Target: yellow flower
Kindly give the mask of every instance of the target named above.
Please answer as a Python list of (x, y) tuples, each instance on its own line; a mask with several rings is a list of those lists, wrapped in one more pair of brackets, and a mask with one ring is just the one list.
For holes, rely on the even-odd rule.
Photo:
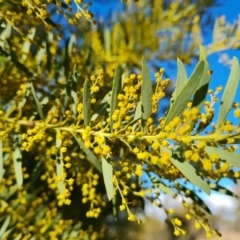
[(183, 225), (182, 224), (181, 220), (177, 219), (179, 218), (174, 218), (173, 221), (174, 224), (179, 227)]
[(181, 234), (180, 230), (176, 229), (174, 231), (174, 235), (176, 236), (180, 236)]
[(74, 181), (74, 180), (75, 179), (72, 178), (68, 179), (68, 185), (71, 186), (73, 185)]
[(170, 161), (170, 155), (166, 152), (164, 152), (161, 154), (160, 163), (164, 165), (168, 165)]
[(154, 142), (151, 146), (153, 150), (158, 151), (159, 150), (159, 146), (160, 146), (159, 142), (155, 141)]
[(107, 145), (105, 145), (102, 150), (102, 155), (105, 156), (109, 154), (111, 152), (111, 148)]
[(206, 144), (204, 141), (199, 141), (197, 145), (198, 149), (202, 149), (201, 150), (205, 148)]
[(212, 164), (210, 160), (204, 160), (203, 162), (203, 166), (204, 170), (210, 172), (208, 171), (212, 171)]
[(184, 152), (184, 156), (186, 159), (190, 159), (192, 155), (193, 154), (191, 150), (188, 150)]
[(221, 171), (223, 172), (227, 172), (229, 168), (229, 163), (225, 162), (227, 163), (223, 163), (221, 167)]
[(198, 153), (194, 153), (191, 157), (191, 159), (190, 157), (191, 161), (195, 162), (195, 163), (199, 161), (200, 159), (200, 157)]
[(152, 155), (151, 158), (151, 162), (154, 166), (155, 165), (157, 164), (159, 159), (158, 156)]
[(174, 209), (170, 208), (167, 210), (168, 215), (169, 214), (173, 214), (174, 213)]
[(212, 233), (211, 232), (207, 232), (206, 237), (208, 238), (212, 238)]
[(79, 12), (74, 16), (78, 19), (80, 19), (82, 16), (83, 15)]
[(219, 161), (219, 157), (218, 154), (214, 153), (209, 156), (211, 162), (214, 163), (218, 162)]
[(198, 222), (195, 223), (195, 228), (198, 229), (202, 228), (201, 227), (201, 224)]

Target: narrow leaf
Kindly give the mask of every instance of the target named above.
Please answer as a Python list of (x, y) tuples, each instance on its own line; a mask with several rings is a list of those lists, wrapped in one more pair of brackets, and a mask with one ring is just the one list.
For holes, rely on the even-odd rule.
[(91, 93), (90, 80), (86, 80), (84, 84), (83, 99), (83, 106), (84, 122), (85, 126), (89, 126), (91, 118)]
[(210, 195), (211, 191), (206, 181), (205, 181), (199, 176), (194, 168), (191, 164), (186, 161), (182, 159), (176, 154), (172, 154), (171, 150), (168, 149), (168, 148), (161, 146), (161, 150), (166, 152), (172, 155), (171, 160), (171, 161), (180, 172), (194, 185), (198, 187), (202, 190), (209, 195)]
[(158, 183), (160, 184), (154, 184), (154, 186), (158, 188), (163, 192), (174, 197), (176, 196), (176, 194), (171, 188), (167, 186), (162, 183)]
[(96, 112), (92, 115), (91, 120), (91, 121), (95, 121), (99, 115), (103, 115), (103, 117), (106, 113), (110, 113), (109, 112), (107, 108), (110, 104), (111, 96), (111, 91), (109, 91), (104, 97), (100, 103), (98, 107), (94, 112)]
[(3, 158), (2, 143), (2, 139), (0, 139), (0, 184), (4, 173), (3, 162)]
[(76, 141), (79, 145), (86, 155), (90, 163), (92, 163), (99, 172), (102, 173), (102, 167), (98, 159), (90, 149), (86, 148), (84, 144), (78, 137), (73, 134), (74, 137)]
[(61, 178), (60, 182), (59, 180), (58, 182), (58, 186), (60, 194), (62, 194), (64, 191), (64, 182), (63, 165), (63, 158), (61, 150), (60, 152), (61, 143), (61, 139), (58, 138), (58, 136), (60, 133), (60, 131), (56, 131), (56, 146), (58, 150), (58, 153), (56, 161), (57, 161), (56, 168), (56, 172), (57, 176)]
[(185, 85), (187, 82), (187, 75), (186, 70), (182, 61), (178, 58), (177, 61), (177, 66), (178, 70), (176, 83), (176, 87), (174, 92), (173, 93), (173, 99), (171, 100), (175, 100), (176, 98), (182, 90)]
[(23, 182), (22, 164), (22, 159), (21, 161), (22, 155), (21, 157), (21, 152), (18, 146), (15, 146), (15, 148), (13, 154), (14, 170), (15, 168), (16, 179), (18, 187), (22, 186)]
[(195, 192), (190, 190), (182, 185), (179, 185), (179, 189), (180, 187), (184, 192), (188, 191), (188, 194), (185, 196), (191, 198), (194, 202), (195, 203), (204, 209), (207, 213), (212, 214), (210, 209), (209, 208), (205, 203)]
[(205, 61), (204, 69), (200, 80), (193, 98), (193, 101), (192, 106), (195, 107), (197, 107), (200, 111), (203, 105), (207, 94), (209, 82), (210, 82), (210, 77), (208, 73), (209, 68), (209, 64), (207, 61), (207, 54), (205, 49), (201, 44), (199, 47), (200, 56), (199, 57), (200, 62), (201, 60)]
[(3, 234), (4, 234), (8, 227), (10, 223), (11, 219), (11, 215), (8, 215), (5, 220), (2, 226), (1, 225), (0, 234), (0, 239), (2, 239)]
[(10, 228), (6, 231), (5, 232), (2, 236), (2, 238), (0, 238), (1, 239), (10, 239), (8, 237), (10, 234), (15, 228), (16, 227), (12, 227)]
[(22, 238), (22, 233), (19, 233), (17, 237), (14, 238), (14, 240), (21, 240)]
[[(232, 137), (231, 135), (231, 139), (235, 139), (234, 140), (233, 144), (239, 144), (240, 142), (240, 136), (238, 132), (235, 136), (235, 133)], [(216, 138), (216, 141), (220, 144), (228, 144), (228, 139), (226, 138), (218, 140)]]
[(20, 58), (20, 62), (22, 62), (22, 63), (27, 59), (28, 55), (29, 51), (30, 53), (31, 44), (32, 46), (32, 41), (35, 35), (36, 29), (37, 28), (33, 27), (30, 30), (28, 36), (27, 34), (27, 39), (22, 44), (22, 49), (20, 51), (22, 54)]
[(111, 56), (111, 32), (109, 28), (108, 27), (104, 27), (103, 32), (104, 36), (105, 50), (107, 56)]
[(71, 94), (72, 102), (71, 106), (72, 110), (72, 115), (73, 119), (71, 120), (75, 121), (77, 116), (77, 84), (78, 76), (76, 66), (75, 64), (74, 68), (73, 73), (71, 77)]
[(104, 102), (102, 103), (98, 106), (98, 107), (94, 112), (94, 113), (91, 118), (91, 121), (95, 121), (98, 117), (99, 116), (104, 116), (106, 112), (108, 105), (109, 105), (108, 102)]
[(234, 98), (235, 97), (239, 82), (240, 72), (239, 63), (236, 57), (234, 57), (232, 62), (232, 66), (230, 74), (221, 100), (221, 104), (218, 117), (217, 125), (217, 129), (219, 129), (221, 127), (225, 120), (230, 109), (231, 109)]
[(109, 201), (112, 199), (113, 195), (113, 189), (114, 191), (113, 185), (113, 181), (112, 176), (113, 178), (113, 171), (112, 166), (103, 156), (102, 159), (102, 166), (104, 182), (107, 193), (107, 194)]
[(226, 188), (214, 183), (210, 183), (209, 186), (212, 190), (217, 191), (219, 193), (220, 193), (233, 197), (238, 198), (238, 196), (231, 191), (227, 189)]
[(30, 188), (32, 191), (35, 185), (35, 183), (38, 178), (40, 174), (44, 169), (44, 164), (42, 159), (39, 161), (38, 161), (35, 167), (32, 171), (31, 177), (29, 183), (30, 181)]
[(115, 71), (115, 73), (113, 81), (112, 90), (111, 100), (110, 117), (110, 121), (111, 131), (113, 131), (112, 126), (113, 128), (113, 121), (112, 116), (114, 112), (118, 105), (118, 94), (120, 93), (121, 89), (121, 77), (123, 73), (123, 69), (118, 65)]
[(213, 29), (213, 34), (212, 39), (215, 44), (217, 41), (218, 41), (220, 29), (219, 25), (219, 21), (218, 18), (216, 18)]
[(40, 117), (41, 117), (42, 120), (44, 120), (44, 115), (42, 110), (42, 106), (36, 94), (33, 84), (33, 82), (31, 82), (30, 85), (32, 93), (33, 94), (37, 109), (38, 112)]
[(44, 62), (47, 51), (46, 50), (46, 43), (45, 41), (41, 43), (41, 47), (42, 46), (37, 52), (35, 56), (35, 59), (36, 65), (38, 68), (42, 66), (40, 65)]
[(70, 61), (70, 52), (68, 51), (70, 39), (70, 36), (66, 41), (65, 43), (64, 56), (63, 60), (64, 68), (65, 77), (68, 79), (70, 74), (69, 75)]
[(204, 60), (202, 61), (207, 61), (207, 53), (205, 48), (200, 44), (199, 47), (199, 61)]
[(176, 197), (176, 193), (172, 190), (173, 189), (167, 186), (158, 179), (156, 177), (152, 176), (150, 176), (150, 179), (152, 183), (153, 188), (158, 188), (163, 192), (174, 197), (175, 195)]
[(141, 98), (141, 102), (143, 126), (144, 128), (145, 122), (149, 117), (150, 117), (152, 108), (152, 84), (149, 71), (147, 65), (146, 60), (144, 59), (142, 59), (142, 81)]
[(194, 185), (198, 187), (202, 190), (209, 195), (210, 195), (211, 191), (206, 181), (203, 180), (197, 173), (193, 166), (186, 161), (180, 161), (176, 155), (173, 155), (173, 157), (171, 157), (171, 161), (180, 172)]
[(230, 152), (226, 150), (218, 148), (207, 146), (206, 145), (205, 150), (209, 155), (214, 153), (218, 154), (218, 155), (221, 159), (226, 161), (231, 165), (235, 167), (236, 167), (240, 168), (240, 155), (234, 152)]
[(201, 79), (204, 69), (205, 63), (204, 61), (200, 61), (197, 65), (193, 73), (188, 81), (182, 90), (176, 98), (171, 107), (168, 113), (165, 121), (165, 125), (166, 125), (175, 117), (180, 115), (186, 106), (189, 101), (191, 97), (194, 93)]
[(128, 148), (130, 150), (132, 150), (132, 146), (128, 143), (128, 141), (123, 138), (118, 139), (123, 142)]
[(141, 113), (142, 115), (141, 108), (141, 102), (138, 102), (135, 112), (134, 117), (134, 121), (136, 121), (133, 125), (133, 130), (136, 130), (136, 128), (138, 125), (138, 124), (137, 120), (140, 119), (141, 119)]

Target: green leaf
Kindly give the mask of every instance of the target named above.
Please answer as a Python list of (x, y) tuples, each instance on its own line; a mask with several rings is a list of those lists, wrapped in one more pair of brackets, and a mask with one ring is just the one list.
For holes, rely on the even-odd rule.
[(8, 237), (10, 234), (15, 228), (16, 227), (12, 227), (10, 228), (6, 231), (5, 232), (2, 236), (2, 238), (0, 238), (1, 239), (10, 239)]
[(30, 184), (30, 188), (32, 191), (35, 185), (35, 183), (38, 178), (40, 174), (44, 169), (44, 166), (43, 159), (40, 159), (37, 163), (35, 167), (31, 173)]
[(186, 198), (187, 197), (191, 198), (194, 202), (195, 203), (204, 209), (207, 213), (212, 214), (210, 209), (209, 208), (205, 203), (194, 191), (190, 190), (184, 186), (183, 185), (179, 185), (179, 188), (186, 193), (187, 190), (188, 194), (186, 194)]
[(194, 93), (200, 81), (204, 71), (205, 63), (204, 61), (200, 61), (197, 65), (194, 71), (187, 82), (184, 87), (176, 98), (171, 107), (166, 117), (165, 124), (165, 126), (175, 117), (180, 115), (185, 108), (191, 97)]
[(214, 183), (210, 183), (209, 186), (211, 189), (220, 193), (233, 197), (238, 198), (238, 196), (231, 191), (227, 189), (226, 188)]
[(112, 199), (112, 207), (113, 205), (112, 211), (114, 216), (114, 220), (117, 221), (119, 217), (118, 218), (118, 214), (119, 210), (118, 211), (119, 207), (117, 205), (117, 198), (115, 194)]
[(113, 91), (109, 91), (104, 97), (97, 108), (94, 112), (94, 113), (91, 118), (91, 121), (95, 121), (99, 115), (105, 116), (108, 112), (109, 114), (108, 107), (110, 104), (111, 96), (111, 92)]
[(113, 171), (112, 166), (103, 156), (102, 158), (102, 167), (104, 182), (107, 193), (107, 194), (109, 201), (112, 199), (113, 195), (114, 188), (113, 187), (113, 181), (112, 176), (113, 178)]
[(162, 183), (160, 183), (160, 185), (159, 183), (157, 187), (162, 191), (165, 193), (174, 197), (176, 196), (176, 194), (171, 188), (167, 186)]
[(22, 62), (22, 63), (27, 59), (28, 55), (29, 51), (30, 53), (30, 48), (32, 44), (32, 41), (35, 35), (36, 29), (37, 28), (33, 27), (29, 30), (29, 34), (26, 37), (26, 42), (25, 40), (22, 44), (22, 49), (19, 51), (22, 53), (20, 58), (20, 62)]
[(207, 53), (205, 48), (200, 44), (199, 47), (199, 61), (204, 60), (202, 61), (207, 61)]
[(170, 161), (171, 159), (172, 164), (188, 179), (192, 184), (198, 187), (202, 190), (209, 195), (210, 195), (211, 191), (206, 181), (203, 180), (197, 173), (193, 166), (188, 162), (182, 159), (176, 154), (172, 154), (171, 151), (170, 150), (166, 148), (161, 146), (161, 150), (170, 154), (171, 155), (172, 155)]
[(30, 82), (30, 85), (32, 93), (34, 97), (35, 102), (37, 107), (37, 111), (38, 111), (39, 115), (43, 121), (44, 119), (44, 115), (42, 110), (42, 106), (36, 94), (33, 84), (33, 82)]
[(221, 159), (226, 161), (231, 165), (235, 167), (236, 167), (240, 168), (240, 155), (234, 152), (230, 152), (227, 150), (222, 149), (214, 147), (206, 146), (205, 149), (206, 153), (210, 155), (211, 154), (216, 153)]
[(62, 236), (62, 240), (66, 240), (70, 239), (70, 234), (73, 228), (71, 225), (66, 229), (68, 230), (65, 230)]
[[(233, 134), (235, 135), (231, 136), (231, 139), (234, 139), (234, 142), (231, 144), (239, 144), (240, 142), (240, 133), (235, 134), (237, 135)], [(226, 138), (218, 140), (216, 138), (216, 141), (220, 144), (228, 144), (228, 139)]]
[(136, 130), (136, 126), (137, 128), (138, 124), (137, 120), (141, 119), (141, 113), (142, 115), (141, 106), (141, 102), (138, 102), (135, 112), (134, 117), (134, 121), (136, 121), (133, 125), (133, 130), (137, 131)]
[(120, 93), (121, 89), (121, 82), (122, 78), (121, 78), (123, 73), (123, 69), (118, 65), (115, 71), (115, 73), (113, 81), (112, 90), (111, 100), (110, 115), (110, 120), (111, 132), (113, 131), (112, 126), (113, 128), (113, 121), (112, 116), (114, 112), (118, 105), (118, 94)]
[(163, 192), (167, 194), (172, 196), (173, 197), (177, 196), (176, 195), (176, 194), (171, 188), (167, 186), (162, 183), (155, 183), (153, 184), (154, 188), (158, 188), (159, 189)]
[(141, 102), (142, 118), (143, 122), (142, 123), (143, 128), (145, 125), (146, 120), (150, 117), (152, 108), (152, 84), (149, 71), (147, 65), (146, 60), (144, 59), (142, 59), (142, 81), (141, 98)]
[(98, 159), (90, 149), (86, 148), (84, 144), (78, 137), (73, 134), (72, 134), (74, 137), (76, 141), (79, 145), (86, 155), (90, 163), (92, 163), (99, 172), (102, 173), (102, 167)]
[(104, 116), (107, 110), (108, 104), (109, 106), (108, 102), (104, 102), (102, 103), (98, 106), (98, 107), (94, 112), (94, 113), (91, 118), (91, 121), (95, 121), (98, 117), (99, 116)]
[(128, 143), (128, 141), (123, 138), (119, 138), (119, 140), (123, 142), (128, 148), (130, 150), (132, 150), (132, 146)]
[(63, 116), (68, 106), (70, 98), (72, 101), (71, 106), (72, 104), (73, 121), (75, 121), (77, 112), (77, 83), (78, 77), (79, 77), (76, 69), (76, 65), (75, 64), (73, 71), (73, 72), (70, 78), (69, 77), (65, 88), (61, 95), (63, 95), (63, 99), (61, 105), (61, 116)]
[(43, 63), (46, 53), (47, 53), (46, 48), (46, 41), (43, 41), (41, 44), (42, 47), (38, 50), (35, 56), (35, 59), (36, 65), (39, 69), (40, 68), (42, 63)]
[(44, 233), (44, 235), (45, 235), (49, 236), (48, 235), (51, 230), (52, 229), (56, 226), (60, 219), (62, 219), (62, 212), (61, 214), (60, 210), (54, 218), (52, 218), (52, 220), (48, 226), (47, 227)]
[(231, 109), (234, 98), (235, 97), (239, 82), (240, 74), (239, 62), (238, 61), (236, 57), (234, 57), (232, 63), (232, 65), (230, 75), (228, 79), (227, 84), (224, 91), (221, 101), (221, 104), (218, 117), (217, 125), (217, 129), (219, 129), (221, 127), (225, 120), (230, 109)]
[(14, 170), (15, 168), (16, 179), (18, 187), (22, 186), (23, 182), (22, 164), (22, 162), (21, 157), (22, 159), (20, 148), (17, 146), (16, 145), (13, 153), (13, 154)]
[(205, 181), (199, 176), (194, 168), (191, 164), (186, 161), (179, 161), (181, 160), (177, 158), (179, 157), (175, 155), (174, 154), (172, 158), (171, 156), (171, 161), (184, 176), (194, 185), (198, 187), (202, 190), (209, 195), (210, 195), (211, 191), (206, 181)]
[(68, 38), (65, 43), (64, 55), (63, 60), (64, 68), (64, 72), (67, 79), (69, 78), (69, 72), (70, 62), (70, 58), (71, 52), (69, 50), (71, 50), (71, 46), (70, 49), (69, 48), (70, 38)]
[(186, 70), (182, 61), (178, 58), (177, 61), (177, 66), (178, 70), (176, 83), (176, 87), (174, 92), (173, 93), (173, 99), (171, 100), (175, 100), (176, 98), (182, 90), (185, 85), (186, 85), (187, 81), (187, 75)]
[[(237, 135), (233, 137), (234, 141), (234, 144), (239, 144), (240, 142), (240, 135)], [(227, 143), (227, 140), (226, 141)]]
[(18, 240), (22, 239), (22, 233), (19, 233), (17, 237), (14, 238), (14, 240)]
[(176, 196), (176, 193), (172, 190), (173, 189), (167, 186), (158, 179), (156, 177), (152, 176), (150, 176), (150, 179), (152, 183), (152, 185), (154, 189), (157, 188), (158, 188), (163, 192), (174, 197)]
[(10, 223), (11, 219), (11, 215), (8, 215), (5, 219), (5, 220), (2, 226), (1, 225), (0, 234), (0, 239), (2, 239), (3, 234), (4, 234), (8, 227)]
[(209, 82), (210, 82), (210, 77), (208, 73), (209, 68), (209, 64), (207, 61), (207, 54), (205, 49), (201, 44), (199, 47), (200, 55), (199, 59), (201, 62), (201, 60), (205, 61), (204, 69), (200, 80), (194, 95), (193, 100), (192, 106), (195, 107), (196, 107), (200, 110), (201, 110), (207, 94)]
[(111, 32), (109, 28), (108, 27), (104, 27), (103, 32), (104, 36), (105, 50), (107, 56), (111, 56)]
[(77, 87), (78, 75), (76, 67), (76, 66), (75, 64), (74, 68), (71, 78), (71, 91), (72, 105), (71, 103), (73, 121), (75, 121), (77, 117)]
[(2, 179), (2, 178), (5, 171), (3, 167), (4, 161), (3, 163), (3, 158), (2, 143), (2, 139), (0, 139), (0, 184)]
[(84, 122), (85, 126), (89, 126), (91, 118), (91, 91), (90, 80), (86, 80), (84, 84), (83, 99), (83, 108), (84, 118)]
[(218, 41), (220, 29), (219, 22), (218, 18), (216, 18), (214, 25), (213, 31), (213, 35), (212, 38), (214, 43), (216, 43)]
[(64, 179), (63, 168), (63, 158), (61, 150), (60, 152), (61, 143), (61, 139), (58, 138), (57, 135), (61, 134), (59, 133), (61, 132), (57, 131), (56, 132), (56, 146), (58, 150), (58, 153), (56, 161), (57, 161), (56, 168), (56, 172), (57, 176), (61, 177), (61, 179), (58, 183), (58, 186), (60, 194), (62, 194), (64, 191), (64, 181), (63, 177)]

